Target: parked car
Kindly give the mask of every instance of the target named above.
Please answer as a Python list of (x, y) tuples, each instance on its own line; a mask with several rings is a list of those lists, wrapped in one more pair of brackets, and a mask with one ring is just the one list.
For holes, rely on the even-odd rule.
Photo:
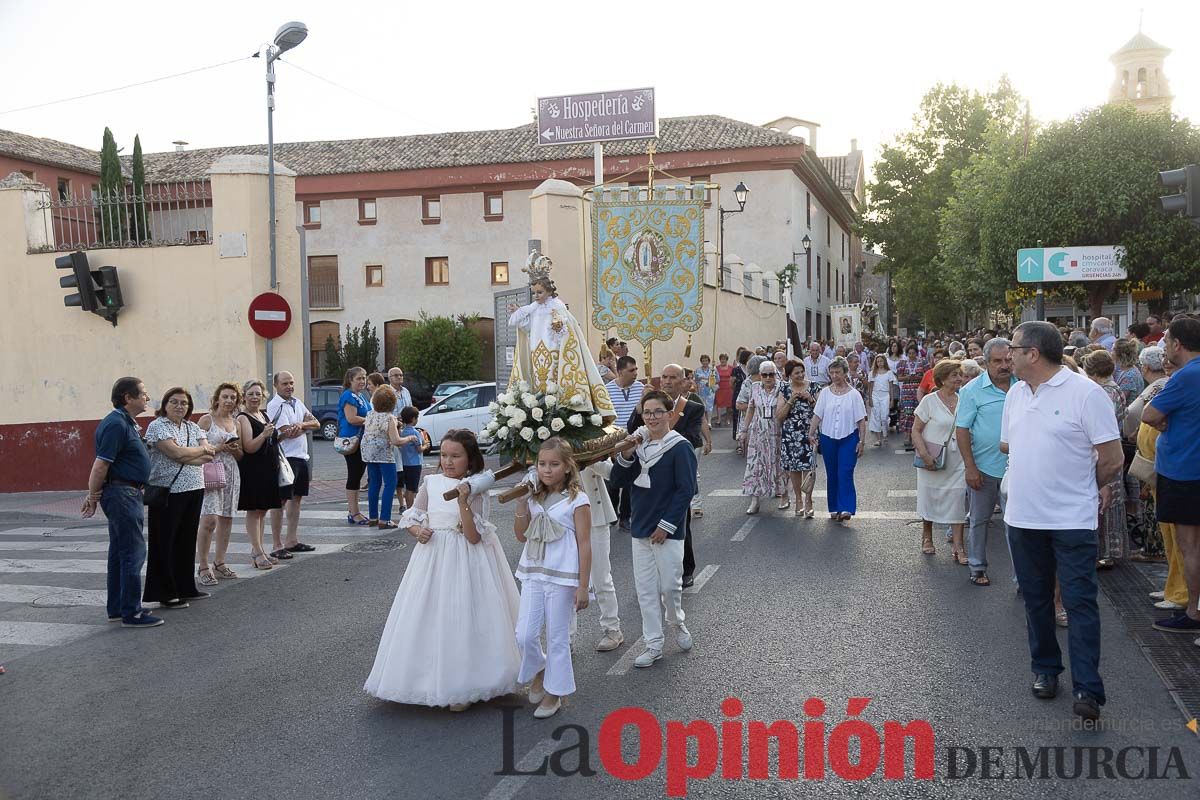
[(343, 390), (340, 381), (335, 384), (329, 385), (317, 385), (310, 388), (307, 398), (310, 410), (321, 426), (320, 431), (321, 437), (328, 441), (332, 441), (337, 436), (338, 426), (338, 400)]
[(436, 403), (452, 394), (462, 388), (480, 383), (482, 381), (474, 380), (458, 380), (440, 383), (432, 393), (432, 402)]
[(436, 402), (419, 415), (417, 426), (424, 429), (429, 435), (432, 441), (432, 448), (435, 452), (443, 436), (448, 430), (465, 428), (477, 433), (487, 425), (491, 417), (488, 404), (496, 399), (496, 383), (473, 383), (455, 391), (448, 396)]

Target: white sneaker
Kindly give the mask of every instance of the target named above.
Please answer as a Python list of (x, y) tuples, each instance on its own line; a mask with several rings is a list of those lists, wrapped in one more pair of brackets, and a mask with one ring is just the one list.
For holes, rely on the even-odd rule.
[(1182, 610), (1185, 606), (1164, 599), (1153, 604), (1155, 608), (1166, 610)]
[(679, 625), (676, 634), (676, 641), (679, 648), (684, 651), (690, 651), (693, 646), (693, 640), (689, 630), (683, 625)]
[(1165, 597), (1165, 591), (1154, 591), (1149, 593), (1149, 598), (1156, 600), (1163, 600)]
[(634, 666), (640, 668), (644, 668), (652, 666), (654, 662), (660, 659), (662, 655), (661, 650), (652, 650), (648, 649), (634, 659)]
[(759, 497), (752, 497), (749, 505), (746, 511), (746, 514), (751, 515), (756, 514), (759, 510)]
[(616, 631), (606, 631), (601, 639), (594, 648), (598, 652), (606, 652), (614, 650), (622, 644), (624, 640), (622, 632), (618, 630)]

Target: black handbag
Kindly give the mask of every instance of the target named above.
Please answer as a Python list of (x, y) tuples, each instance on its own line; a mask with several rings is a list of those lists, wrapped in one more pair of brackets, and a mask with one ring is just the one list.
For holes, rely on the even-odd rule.
[[(181, 464), (176, 474), (168, 486), (148, 485), (145, 486), (143, 492), (143, 502), (148, 508), (156, 510), (161, 510), (165, 509), (168, 503), (170, 491), (185, 465)], [(190, 448), (190, 428), (188, 434), (188, 445)]]

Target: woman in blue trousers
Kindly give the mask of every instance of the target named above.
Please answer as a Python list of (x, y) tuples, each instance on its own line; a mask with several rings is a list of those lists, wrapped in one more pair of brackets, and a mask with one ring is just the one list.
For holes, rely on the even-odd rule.
[(849, 369), (845, 358), (837, 357), (827, 369), (831, 384), (818, 395), (810, 430), (810, 439), (814, 445), (819, 444), (826, 470), (828, 506), (831, 520), (848, 521), (856, 511), (856, 494), (853, 475), (858, 457), (862, 455), (866, 433), (866, 408), (861, 394), (847, 380)]

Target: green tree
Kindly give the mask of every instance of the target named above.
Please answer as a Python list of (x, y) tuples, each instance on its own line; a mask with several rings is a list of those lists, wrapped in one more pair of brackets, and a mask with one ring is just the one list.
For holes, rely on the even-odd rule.
[(99, 193), (100, 211), (100, 233), (102, 242), (116, 244), (125, 240), (125, 212), (122, 202), (123, 181), (117, 147), (111, 131), (107, 126), (104, 130), (101, 154), (101, 169)]
[(135, 135), (131, 167), (134, 199), (131, 208), (132, 221), (131, 230), (133, 240), (140, 243), (146, 241), (149, 237), (149, 230), (147, 212), (147, 207), (145, 201), (145, 168), (143, 154), (139, 135)]
[(899, 307), (919, 313), (928, 325), (949, 325), (958, 320), (962, 309), (953, 302), (953, 279), (939, 259), (940, 215), (954, 193), (954, 174), (969, 165), (972, 156), (984, 150), (987, 132), (998, 118), (1010, 126), (1019, 114), (1019, 98), (1005, 77), (1001, 79), (995, 91), (985, 95), (956, 85), (938, 84), (924, 96), (912, 128), (886, 147), (874, 167), (875, 181), (868, 187), (869, 203), (858, 231), (868, 243), (879, 245), (887, 257), (881, 266), (892, 273)]
[(477, 318), (462, 316), (456, 319), (446, 316), (430, 316), (423, 312), (416, 324), (399, 332), (397, 344), (399, 362), (409, 369), (424, 375), (435, 385), (448, 380), (470, 378), (478, 375), (482, 364), (483, 343), (478, 334), (469, 326)]
[(325, 377), (330, 378), (339, 378), (344, 376), (346, 367), (342, 358), (341, 350), (334, 338), (331, 334), (326, 340), (324, 353), (325, 359)]
[(344, 338), (339, 344), (332, 335), (327, 337), (324, 352), (326, 377), (341, 378), (349, 368), (359, 366), (370, 372), (378, 370), (380, 351), (380, 344), (376, 330), (368, 320), (359, 327), (346, 325)]
[[(1040, 240), (1047, 246), (1119, 245), (1125, 248), (1124, 266), (1131, 281), (1142, 281), (1165, 292), (1189, 292), (1200, 288), (1200, 230), (1185, 219), (1162, 213), (1158, 199), (1163, 192), (1157, 181), (1158, 171), (1200, 161), (1200, 130), (1166, 112), (1152, 115), (1139, 114), (1130, 107), (1113, 105), (1087, 111), (1067, 121), (1049, 126), (1033, 143), (1027, 157), (1016, 161), (991, 203), (984, 205), (979, 263), (981, 280), (992, 285), (1016, 286), (1015, 252)], [(1119, 288), (1114, 282), (1089, 282), (1083, 285), (1092, 316), (1099, 315), (1102, 303)]]

